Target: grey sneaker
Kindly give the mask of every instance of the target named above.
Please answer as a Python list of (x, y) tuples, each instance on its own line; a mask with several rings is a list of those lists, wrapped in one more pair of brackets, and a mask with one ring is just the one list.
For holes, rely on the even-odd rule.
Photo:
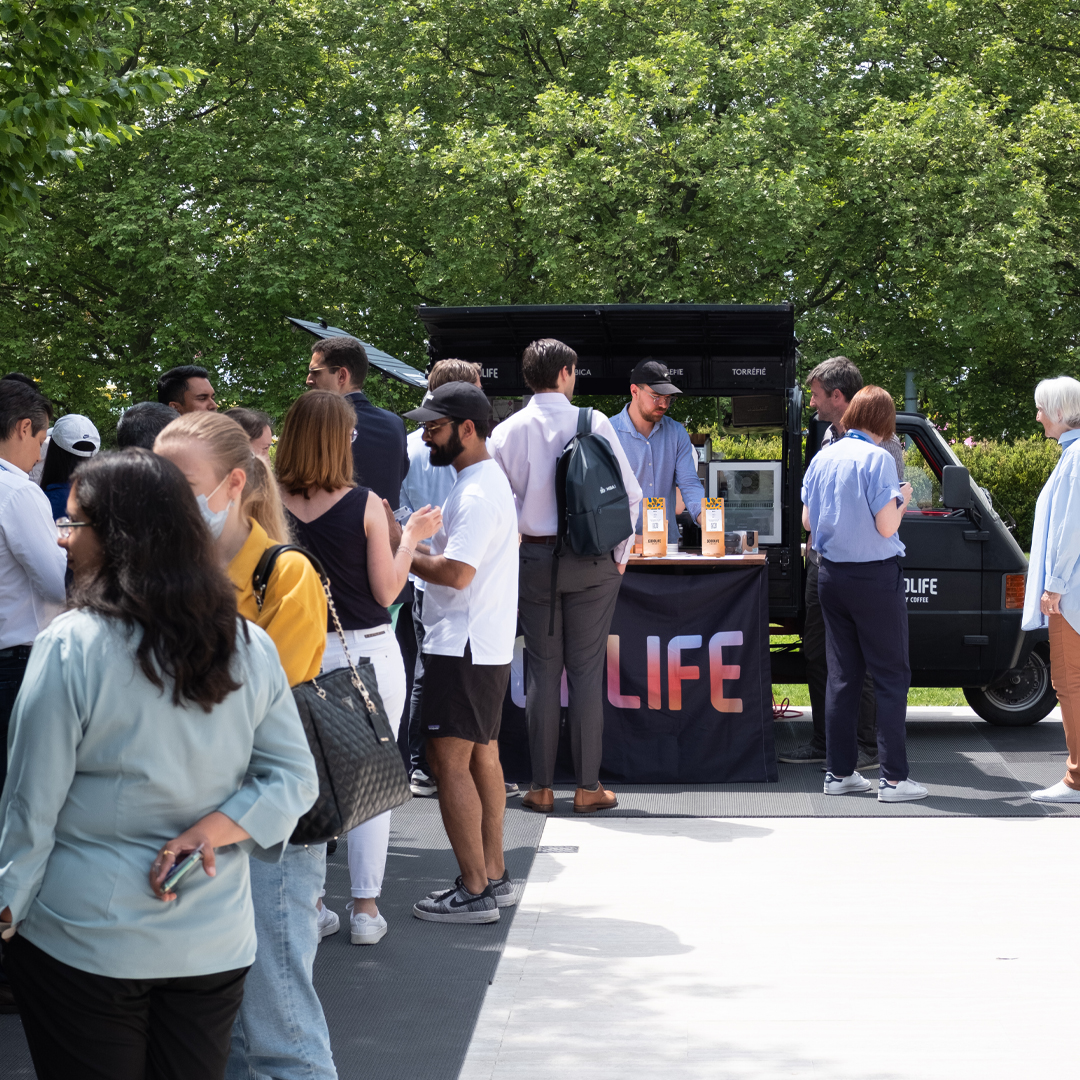
[(421, 770), (417, 769), (411, 776), (409, 785), (411, 793), (417, 797), (429, 797), (437, 794), (437, 786), (436, 782)]
[(778, 755), (778, 762), (797, 764), (820, 763), (826, 760), (824, 750), (819, 750), (811, 744), (806, 744), (793, 750)]
[(870, 752), (860, 749), (856, 766), (856, 770), (860, 772), (874, 770), (880, 768), (879, 756), (877, 751)]
[(497, 902), (490, 884), (479, 894), (472, 894), (464, 886), (459, 876), (454, 888), (432, 897), (426, 897), (415, 904), (413, 909), (414, 917), (427, 921), (477, 924), (497, 922), (500, 917)]
[(517, 904), (517, 889), (511, 879), (508, 870), (504, 870), (504, 875), (498, 880), (489, 879), (489, 885), (495, 898), (498, 907), (509, 907)]
[(826, 795), (839, 795), (869, 791), (872, 786), (871, 782), (856, 771), (849, 776), (841, 778), (836, 777), (832, 772), (826, 772), (823, 789)]

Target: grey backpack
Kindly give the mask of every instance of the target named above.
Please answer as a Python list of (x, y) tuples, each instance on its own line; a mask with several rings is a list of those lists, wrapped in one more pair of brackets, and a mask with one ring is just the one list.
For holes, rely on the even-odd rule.
[(558, 527), (552, 567), (551, 608), (549, 635), (553, 635), (558, 567), (558, 560), (567, 548), (575, 554), (585, 556), (601, 556), (609, 553), (633, 533), (628, 499), (619, 462), (607, 438), (591, 431), (592, 408), (580, 408), (576, 434), (567, 444), (557, 464), (555, 479)]

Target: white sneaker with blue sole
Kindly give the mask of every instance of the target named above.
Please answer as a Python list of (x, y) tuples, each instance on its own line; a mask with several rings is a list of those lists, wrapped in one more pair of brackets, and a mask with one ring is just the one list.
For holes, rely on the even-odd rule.
[(871, 781), (861, 776), (860, 772), (856, 771), (849, 776), (843, 777), (837, 777), (831, 772), (826, 773), (823, 788), (825, 795), (840, 795), (852, 793), (862, 793), (870, 790), (872, 786)]

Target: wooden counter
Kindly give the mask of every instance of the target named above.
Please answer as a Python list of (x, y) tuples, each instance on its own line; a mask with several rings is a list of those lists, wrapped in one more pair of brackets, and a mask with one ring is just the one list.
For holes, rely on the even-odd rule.
[(679, 552), (661, 556), (653, 556), (631, 555), (627, 566), (692, 566), (702, 568), (713, 566), (719, 568), (735, 567), (741, 565), (764, 565), (768, 556), (764, 553), (717, 556), (706, 556), (690, 552)]

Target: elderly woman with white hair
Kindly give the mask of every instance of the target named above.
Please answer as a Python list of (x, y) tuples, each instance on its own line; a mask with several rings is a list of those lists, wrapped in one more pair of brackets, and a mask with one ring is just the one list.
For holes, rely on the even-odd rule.
[(1068, 376), (1040, 381), (1035, 391), (1036, 414), (1048, 437), (1059, 441), (1063, 453), (1037, 499), (1024, 607), (1023, 628), (1029, 630), (1049, 626), (1052, 680), (1059, 699), (1069, 756), (1065, 778), (1053, 786), (1031, 793), (1032, 800), (1043, 802), (1080, 802), (1080, 382)]

